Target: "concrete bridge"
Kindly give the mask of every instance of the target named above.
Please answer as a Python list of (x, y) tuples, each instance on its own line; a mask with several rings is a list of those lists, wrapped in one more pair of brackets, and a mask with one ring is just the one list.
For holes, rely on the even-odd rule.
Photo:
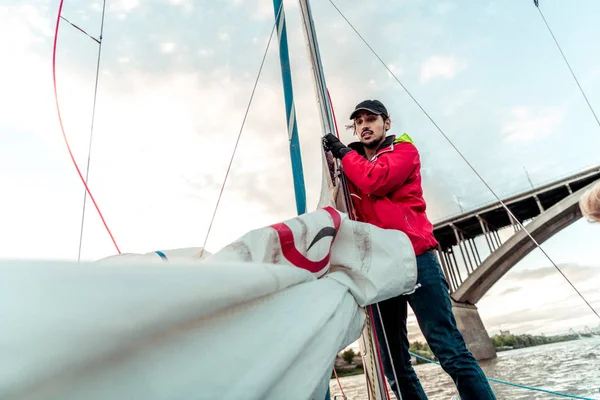
[[(475, 305), (487, 292), (498, 281), (516, 264), (537, 247), (528, 235), (509, 214), (500, 203), (496, 202), (485, 206), (438, 222), (434, 224), (434, 233), (439, 243), (438, 256), (448, 283), (453, 305), (453, 310), (459, 327), (471, 351), (477, 359), (487, 359), (496, 357), (496, 352), (478, 313)], [(535, 240), (540, 244), (582, 217), (578, 204), (580, 196), (596, 182), (600, 180), (600, 166), (598, 166), (502, 200), (516, 218), (520, 221)], [(511, 229), (513, 234), (503, 243), (499, 231)]]

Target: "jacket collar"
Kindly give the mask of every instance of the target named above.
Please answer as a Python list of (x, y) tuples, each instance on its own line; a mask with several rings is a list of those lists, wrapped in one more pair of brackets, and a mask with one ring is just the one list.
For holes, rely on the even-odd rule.
[[(384, 140), (378, 148), (377, 148), (375, 156), (372, 158), (374, 159), (381, 154), (385, 152), (392, 151), (394, 147), (394, 142), (396, 138), (395, 135), (388, 135)], [(353, 142), (348, 144), (348, 147), (358, 152), (362, 156), (366, 158), (365, 149), (363, 143), (359, 142)]]

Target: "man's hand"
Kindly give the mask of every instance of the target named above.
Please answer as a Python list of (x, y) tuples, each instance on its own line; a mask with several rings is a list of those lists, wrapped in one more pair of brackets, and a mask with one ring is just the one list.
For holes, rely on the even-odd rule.
[(323, 146), (326, 151), (330, 151), (335, 158), (342, 159), (344, 155), (351, 151), (351, 149), (341, 143), (337, 137), (330, 133), (323, 137)]

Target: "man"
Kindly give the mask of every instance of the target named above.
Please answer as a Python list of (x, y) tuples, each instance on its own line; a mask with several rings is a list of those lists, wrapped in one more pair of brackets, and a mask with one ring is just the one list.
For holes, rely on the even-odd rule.
[[(452, 378), (457, 387), (462, 400), (479, 400), (496, 399), (481, 368), (466, 347), (463, 337), (457, 328), (448, 291), (448, 285), (433, 250), (438, 244), (433, 234), (433, 227), (427, 216), (421, 181), (419, 154), (411, 139), (405, 134), (398, 138), (386, 135), (392, 124), (386, 107), (378, 100), (365, 100), (356, 106), (350, 117), (354, 131), (360, 141), (345, 146), (331, 133), (324, 138), (324, 147), (340, 160), (348, 180), (355, 214), (358, 220), (386, 229), (396, 229), (406, 233), (414, 248), (417, 262), (418, 287), (413, 294), (394, 298), (378, 303), (386, 334), (384, 338), (377, 307), (372, 307), (375, 314), (374, 321), (386, 376), (397, 398), (405, 400), (428, 399), (411, 364), (406, 323), (408, 302), (413, 310), (427, 342), (443, 368)], [(388, 355), (385, 337), (391, 350)]]
[(597, 182), (592, 188), (587, 190), (581, 197), (579, 203), (580, 209), (582, 213), (583, 217), (587, 218), (591, 222), (600, 222), (600, 182)]

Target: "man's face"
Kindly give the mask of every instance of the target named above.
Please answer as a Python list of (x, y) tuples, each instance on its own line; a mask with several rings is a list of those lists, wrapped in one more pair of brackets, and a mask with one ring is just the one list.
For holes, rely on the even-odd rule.
[(376, 148), (384, 139), (386, 135), (386, 130), (390, 129), (390, 121), (388, 118), (385, 122), (382, 116), (371, 113), (367, 111), (363, 111), (357, 115), (354, 121), (355, 127), (355, 131), (361, 143), (367, 148)]

